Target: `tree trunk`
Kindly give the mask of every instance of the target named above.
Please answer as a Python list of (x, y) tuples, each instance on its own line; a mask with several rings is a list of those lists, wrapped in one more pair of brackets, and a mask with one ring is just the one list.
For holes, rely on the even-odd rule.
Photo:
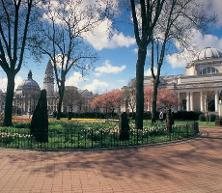
[(158, 79), (154, 79), (153, 87), (153, 91), (152, 104), (152, 123), (156, 122), (156, 116), (157, 102), (157, 96), (158, 82), (159, 80), (157, 76), (156, 78)]
[[(153, 89), (152, 106), (152, 123), (156, 122), (156, 117), (157, 103), (157, 99), (159, 83), (160, 75), (160, 71), (162, 66), (165, 53), (166, 39), (165, 39), (162, 46), (159, 60), (157, 66), (157, 73), (155, 77), (153, 77)], [(153, 61), (152, 62), (153, 64)]]
[(60, 95), (59, 97), (59, 100), (57, 108), (57, 115), (56, 119), (59, 120), (60, 120), (61, 116), (62, 100)]
[(138, 57), (136, 67), (136, 123), (136, 129), (143, 129), (143, 123), (144, 105), (144, 68), (146, 57), (147, 51), (146, 47), (145, 49), (139, 48), (138, 53)]
[(7, 73), (7, 77), (8, 81), (7, 86), (7, 90), (5, 102), (4, 119), (3, 125), (6, 126), (11, 126), (12, 124), (12, 115), (13, 105), (13, 101), (14, 91), (15, 83), (14, 78), (15, 80), (15, 74), (13, 73)]
[(61, 112), (63, 99), (64, 96), (65, 84), (64, 85), (63, 83), (59, 89), (59, 100), (57, 108), (57, 118), (56, 116), (57, 120), (60, 120), (61, 116)]

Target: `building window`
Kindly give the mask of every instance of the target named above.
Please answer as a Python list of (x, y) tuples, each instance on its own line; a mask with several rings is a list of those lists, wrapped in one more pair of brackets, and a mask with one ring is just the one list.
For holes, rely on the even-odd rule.
[(216, 68), (212, 67), (205, 67), (207, 68), (203, 68), (202, 71), (201, 69), (199, 74), (201, 75), (210, 74), (215, 74), (219, 72)]
[(186, 107), (186, 102), (187, 104), (186, 99), (184, 99), (182, 100), (181, 109), (182, 111), (186, 111), (187, 110)]

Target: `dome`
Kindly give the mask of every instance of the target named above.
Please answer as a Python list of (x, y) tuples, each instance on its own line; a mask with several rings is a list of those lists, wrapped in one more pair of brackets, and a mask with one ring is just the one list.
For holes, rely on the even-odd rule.
[(28, 78), (25, 80), (24, 81), (22, 84), (17, 87), (16, 92), (19, 94), (23, 94), (28, 93), (33, 94), (38, 93), (40, 92), (40, 88), (38, 84), (35, 80), (32, 79), (32, 72), (30, 71), (28, 75)]
[(215, 48), (209, 47), (207, 47), (205, 48), (198, 53), (196, 58), (198, 59), (196, 60), (202, 60), (213, 59), (222, 58), (222, 52), (219, 50)]

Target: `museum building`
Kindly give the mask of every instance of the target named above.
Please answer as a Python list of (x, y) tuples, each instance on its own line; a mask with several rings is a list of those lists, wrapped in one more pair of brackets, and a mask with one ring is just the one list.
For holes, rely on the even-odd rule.
[[(32, 115), (38, 102), (40, 94), (41, 89), (39, 85), (33, 78), (33, 75), (30, 69), (27, 77), (15, 90), (13, 104), (13, 114), (20, 115)], [(93, 96), (93, 93), (87, 90), (80, 90), (74, 86), (66, 86), (65, 88), (63, 104), (62, 105), (62, 112), (66, 113), (69, 112), (77, 112), (90, 111), (89, 102)], [(55, 85), (54, 84), (55, 80), (54, 75), (54, 70), (52, 65), (50, 61), (49, 61), (46, 67), (44, 77), (43, 83), (43, 87), (47, 92), (47, 104), (48, 114), (51, 115), (57, 111), (57, 106), (59, 97), (58, 96), (58, 92), (54, 89)], [(5, 102), (5, 98), (6, 94), (0, 90), (0, 113), (4, 112)]]
[[(207, 47), (197, 53), (195, 59), (191, 62), (186, 65), (185, 69), (185, 73), (182, 75), (175, 75), (161, 76), (160, 81), (159, 88), (165, 88), (173, 90), (177, 93), (178, 99), (178, 105), (177, 110), (186, 111), (200, 111), (204, 113), (211, 112), (218, 113), (219, 94), (222, 90), (222, 52), (215, 48)], [(147, 75), (144, 79), (144, 86), (152, 86), (152, 77)], [(132, 83), (135, 79), (131, 81)]]

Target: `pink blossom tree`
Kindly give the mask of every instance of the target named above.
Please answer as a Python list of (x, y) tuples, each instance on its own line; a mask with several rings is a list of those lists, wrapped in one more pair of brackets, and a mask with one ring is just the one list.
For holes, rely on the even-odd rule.
[(113, 90), (108, 92), (100, 95), (98, 95), (95, 97), (93, 99), (90, 104), (92, 108), (98, 111), (99, 110), (108, 113), (112, 113), (116, 111), (119, 111), (122, 101), (123, 94), (121, 90), (117, 89), (115, 89)]
[(151, 111), (149, 110), (151, 110), (152, 100), (152, 96), (153, 90), (152, 92), (152, 87), (148, 86), (146, 88), (145, 86), (144, 93), (144, 100), (145, 98), (144, 102), (145, 110)]
[(162, 88), (161, 90), (160, 88), (157, 99), (158, 108), (164, 107), (166, 108), (170, 108), (177, 107), (178, 105), (178, 98), (176, 92), (172, 90), (164, 88)]
[[(162, 88), (158, 90), (157, 103), (157, 107), (158, 109), (165, 108), (170, 108), (177, 107), (178, 105), (178, 98), (176, 92), (172, 90), (166, 88)], [(153, 91), (152, 87), (147, 86), (144, 90), (145, 97), (145, 106), (146, 110), (150, 111), (152, 106), (152, 99)]]

